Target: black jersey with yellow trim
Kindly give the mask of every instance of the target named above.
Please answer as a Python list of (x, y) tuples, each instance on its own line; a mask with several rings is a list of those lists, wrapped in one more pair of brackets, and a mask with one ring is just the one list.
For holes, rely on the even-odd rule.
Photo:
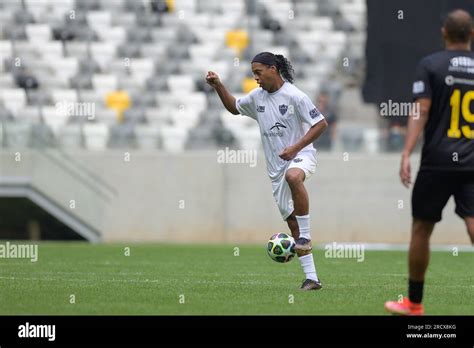
[(457, 50), (445, 50), (430, 55), (422, 59), (417, 67), (415, 80), (413, 84), (413, 99), (427, 98), (431, 99), (431, 106), (427, 123), (424, 132), (424, 142), (420, 169), (437, 170), (474, 171), (474, 52)]

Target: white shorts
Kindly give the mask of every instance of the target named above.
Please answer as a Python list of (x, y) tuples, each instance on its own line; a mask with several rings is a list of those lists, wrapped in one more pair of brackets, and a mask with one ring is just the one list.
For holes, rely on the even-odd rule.
[(305, 181), (309, 179), (316, 169), (316, 150), (305, 150), (298, 153), (298, 155), (293, 159), (280, 180), (272, 181), (273, 194), (283, 219), (286, 220), (290, 216), (294, 209), (291, 190), (285, 178), (286, 172), (289, 169), (294, 168), (298, 168), (304, 171), (305, 175)]

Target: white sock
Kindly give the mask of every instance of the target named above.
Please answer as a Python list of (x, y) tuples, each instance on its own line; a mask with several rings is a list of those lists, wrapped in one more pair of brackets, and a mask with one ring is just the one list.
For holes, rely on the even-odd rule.
[(314, 262), (312, 253), (298, 258), (299, 259), (302, 267), (307, 279), (311, 279), (317, 281), (318, 281), (318, 279)]
[(300, 238), (304, 238), (310, 240), (311, 240), (310, 233), (310, 217), (308, 213), (307, 215), (301, 216), (296, 216), (297, 222), (299, 227), (300, 237)]

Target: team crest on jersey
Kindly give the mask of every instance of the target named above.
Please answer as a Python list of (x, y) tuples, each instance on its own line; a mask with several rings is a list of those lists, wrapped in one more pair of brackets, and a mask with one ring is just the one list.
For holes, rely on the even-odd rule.
[(316, 108), (312, 109), (309, 113), (310, 117), (313, 119), (320, 115), (320, 113), (318, 109)]
[(288, 108), (288, 106), (283, 104), (281, 105), (279, 105), (279, 110), (281, 114), (282, 115), (283, 115), (287, 112)]
[(261, 113), (265, 112), (265, 106), (257, 105), (257, 112)]

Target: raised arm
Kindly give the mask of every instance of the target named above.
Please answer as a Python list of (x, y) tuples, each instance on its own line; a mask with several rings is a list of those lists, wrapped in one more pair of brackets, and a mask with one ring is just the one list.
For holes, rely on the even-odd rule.
[(232, 96), (222, 83), (219, 78), (217, 74), (211, 71), (209, 71), (206, 77), (206, 82), (214, 88), (219, 96), (223, 104), (227, 110), (231, 113), (235, 115), (240, 114), (236, 107), (236, 98)]

